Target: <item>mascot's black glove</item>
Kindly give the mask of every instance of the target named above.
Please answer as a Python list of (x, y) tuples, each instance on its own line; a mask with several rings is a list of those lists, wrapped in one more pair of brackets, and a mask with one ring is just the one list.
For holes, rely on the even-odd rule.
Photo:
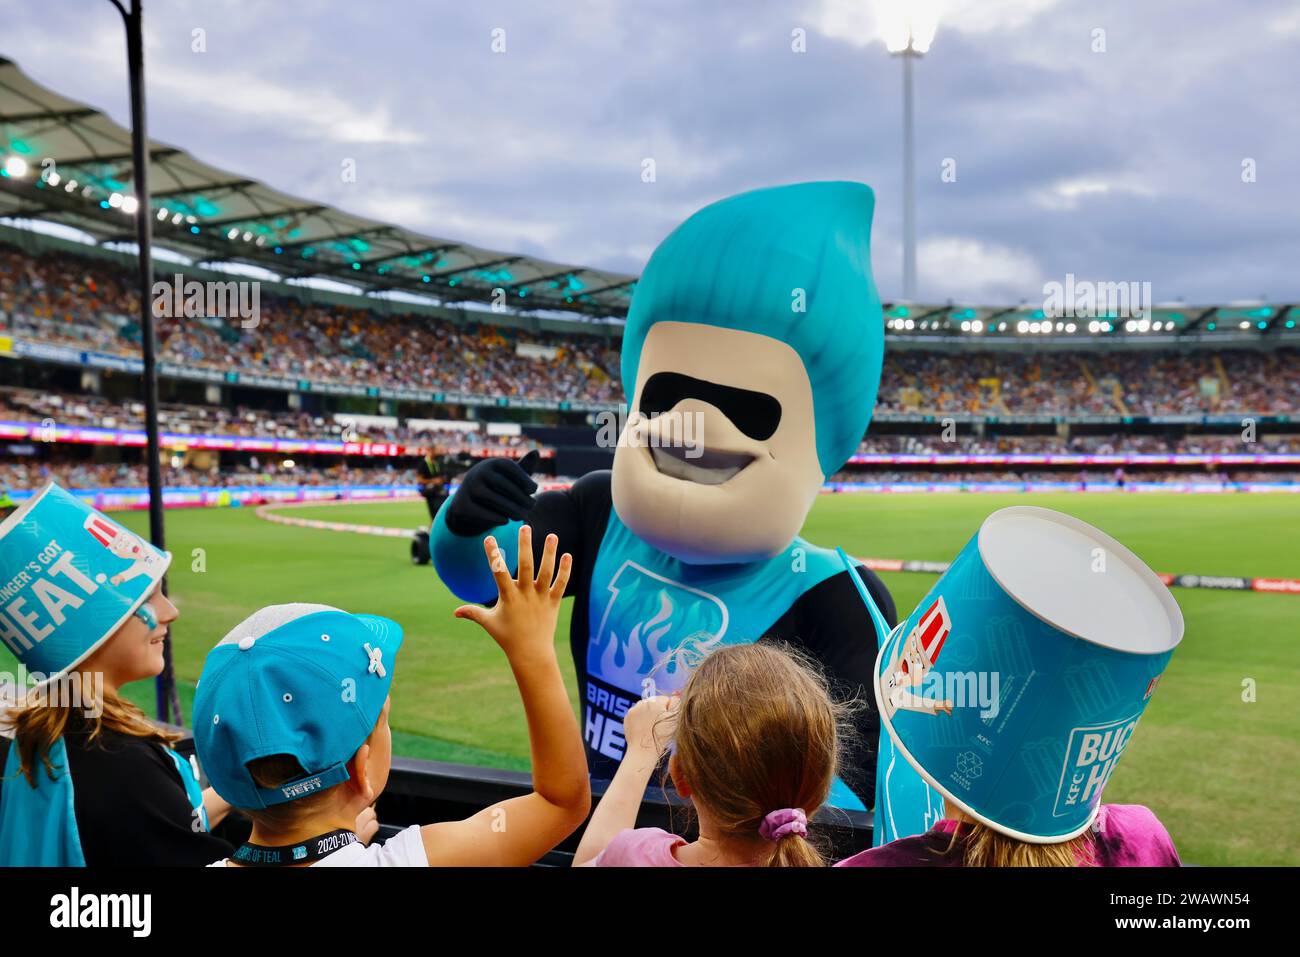
[(447, 529), (457, 536), (476, 537), (509, 521), (524, 519), (535, 503), (533, 496), (539, 486), (529, 475), (539, 459), (539, 453), (535, 448), (517, 462), (506, 458), (490, 458), (476, 464), (464, 474), (459, 488), (448, 503), (445, 519)]

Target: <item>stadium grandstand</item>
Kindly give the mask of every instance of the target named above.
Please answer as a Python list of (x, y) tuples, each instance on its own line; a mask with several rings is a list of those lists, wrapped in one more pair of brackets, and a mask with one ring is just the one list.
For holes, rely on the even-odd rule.
[[(216, 169), (171, 146), (150, 144), (156, 280), (169, 290), (153, 303), (159, 324), (160, 422), (169, 488), (212, 492), (173, 496), (175, 504), (412, 491), (416, 458), (429, 449), (474, 458), (542, 450), (543, 471), (559, 481), (608, 464), (613, 451), (597, 445), (597, 425), (623, 401), (618, 340), (637, 278), (428, 236), (281, 193), (240, 174)], [(1300, 303), (1160, 304), (1140, 314), (1049, 315), (1044, 304), (992, 305), (886, 303), (887, 353), (877, 413), (857, 455), (828, 484), (828, 490), (987, 489), (1297, 490), (1300, 483)], [(9, 61), (0, 62), (0, 483), (19, 497), (53, 478), (78, 489), (112, 491), (118, 503), (144, 502), (139, 302), (133, 279), (129, 133), (105, 115), (36, 84)], [(238, 296), (251, 286), (256, 290), (256, 313), (240, 312)]]

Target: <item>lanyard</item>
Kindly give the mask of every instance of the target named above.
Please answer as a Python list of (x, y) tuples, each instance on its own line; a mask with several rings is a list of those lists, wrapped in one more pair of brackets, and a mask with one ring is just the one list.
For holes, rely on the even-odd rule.
[(232, 855), (232, 859), (245, 866), (258, 867), (269, 867), (310, 864), (358, 841), (354, 832), (346, 829), (337, 829), (302, 842), (276, 847), (270, 847), (248, 843), (243, 844)]

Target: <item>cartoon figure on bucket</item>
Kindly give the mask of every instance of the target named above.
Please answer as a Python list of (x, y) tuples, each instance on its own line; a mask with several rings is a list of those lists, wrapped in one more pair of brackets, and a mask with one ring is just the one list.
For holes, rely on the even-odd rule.
[(933, 668), (952, 627), (952, 623), (945, 601), (940, 596), (931, 606), (912, 629), (897, 656), (887, 668), (887, 677), (882, 680), (884, 714), (891, 719), (899, 709), (934, 714), (943, 713), (951, 715), (954, 703), (947, 699), (926, 698), (911, 691), (922, 686)]
[[(658, 246), (635, 287), (622, 342), (621, 369), (628, 411), (610, 470), (590, 471), (566, 490), (541, 492), (527, 472), (536, 456), (477, 463), (438, 514), (430, 534), (433, 563), (447, 587), (466, 602), (490, 599), (493, 582), (482, 562), (482, 538), (492, 533), (506, 551), (520, 523), (532, 525), (534, 547), (553, 531), (573, 557), (571, 646), (583, 709), (582, 723), (593, 777), (610, 778), (624, 754), (623, 716), (640, 698), (680, 690), (701, 656), (723, 645), (773, 638), (794, 644), (820, 664), (838, 697), (870, 700), (878, 636), (852, 576), (833, 553), (798, 536), (823, 483), (856, 451), (871, 420), (885, 346), (881, 304), (871, 275), (870, 234), (875, 195), (862, 183), (820, 181), (758, 190), (720, 200), (694, 213)], [(842, 808), (871, 807), (875, 797), (878, 712), (862, 708), (857, 740), (831, 801)], [(891, 625), (894, 605), (879, 577), (860, 565), (856, 571)]]
[(91, 514), (85, 519), (84, 528), (114, 556), (132, 562), (129, 567), (113, 575), (110, 580), (111, 584), (118, 585), (144, 574), (156, 577), (165, 569), (166, 561), (160, 553), (146, 547), (140, 538), (118, 525), (97, 514)]

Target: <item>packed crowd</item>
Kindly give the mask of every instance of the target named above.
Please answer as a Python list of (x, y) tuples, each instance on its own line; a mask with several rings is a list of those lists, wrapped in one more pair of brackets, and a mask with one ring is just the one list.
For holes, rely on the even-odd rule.
[(877, 406), (881, 413), (927, 413), (1160, 415), (1224, 413), (1295, 414), (1300, 411), (1300, 353), (1287, 348), (1272, 352), (1243, 351), (1159, 353), (1126, 351), (1065, 353), (965, 352), (959, 355), (911, 351), (887, 353)]
[[(617, 340), (528, 332), (484, 324), (461, 324), (408, 314), (383, 315), (366, 309), (305, 304), (294, 299), (261, 296), (258, 322), (246, 330), (237, 319), (160, 319), (160, 357), (179, 364), (347, 384), (470, 393), (475, 395), (618, 402), (623, 398)], [(1300, 354), (1291, 348), (1273, 351), (1101, 352), (1056, 353), (887, 351), (877, 409), (883, 413), (1178, 414), (1211, 413), (1296, 414), (1300, 409)], [(34, 256), (0, 245), (0, 332), (132, 356), (139, 353), (138, 297), (125, 270), (99, 261), (63, 255)]]
[[(457, 325), (449, 321), (406, 314), (384, 315), (365, 309), (306, 304), (291, 298), (259, 297), (259, 316), (251, 329), (236, 318), (159, 319), (160, 359), (183, 365), (358, 385), (473, 393), (488, 396), (617, 401), (618, 346), (594, 337), (565, 337), (481, 324)], [(128, 355), (139, 353), (139, 299), (125, 270), (100, 261), (56, 255), (31, 256), (0, 245), (0, 331), (46, 341)]]
[[(188, 435), (216, 435), (324, 441), (387, 442), (415, 446), (436, 446), (450, 450), (523, 447), (532, 444), (522, 435), (488, 435), (482, 429), (420, 428), (400, 419), (341, 414), (326, 418), (312, 413), (162, 403), (159, 408), (159, 423), (161, 432)], [(141, 429), (144, 418), (143, 402), (118, 402), (92, 395), (70, 395), (0, 387), (0, 421), (43, 423), (61, 427), (91, 427), (113, 429)]]
[[(162, 475), (166, 488), (223, 488), (273, 486), (414, 486), (418, 480), (415, 469), (404, 467), (358, 467), (317, 465), (310, 461), (295, 461), (291, 468), (274, 461), (260, 462), (254, 457), (249, 465), (203, 470), (185, 467), (166, 467)], [(829, 478), (827, 483), (912, 484), (995, 483), (1043, 482), (1077, 484), (1114, 484), (1120, 476), (1114, 470), (1032, 469), (916, 470), (857, 468), (841, 470)], [(40, 462), (18, 460), (0, 462), (0, 491), (36, 490), (51, 480), (67, 488), (83, 489), (146, 488), (148, 471), (140, 464), (59, 461)], [(1126, 483), (1143, 482), (1177, 483), (1189, 481), (1212, 484), (1258, 482), (1292, 484), (1300, 482), (1300, 472), (1287, 469), (1222, 469), (1204, 470), (1135, 469), (1122, 474)], [(552, 482), (569, 481), (562, 477), (553, 477)]]
[(943, 442), (939, 436), (889, 435), (868, 436), (859, 446), (858, 453), (868, 455), (910, 455), (1089, 454), (1098, 455), (1121, 454), (1300, 454), (1300, 434), (1256, 434), (1253, 441), (1246, 441), (1242, 434), (1170, 435), (1151, 435), (1131, 433), (1112, 433), (1101, 435), (1044, 436), (1040, 435), (957, 435), (952, 442)]
[[(339, 415), (327, 417), (301, 412), (163, 403), (159, 410), (160, 429), (165, 433), (331, 441), (384, 442), (415, 446), (433, 446), (450, 451), (532, 447), (536, 444), (522, 435), (488, 435), (484, 429), (417, 428), (405, 419)], [(1157, 435), (1133, 433), (1079, 434), (1064, 437), (1053, 435), (989, 435), (957, 434), (950, 443), (935, 435), (868, 435), (859, 446), (859, 455), (1123, 454), (1300, 454), (1300, 435), (1292, 433), (1249, 433), (1225, 434)], [(144, 414), (142, 402), (118, 402), (92, 395), (69, 395), (25, 389), (0, 388), (0, 421), (49, 423), (57, 426), (140, 429)]]
[(1175, 484), (1188, 482), (1210, 484), (1250, 483), (1293, 484), (1300, 482), (1300, 473), (1293, 470), (1197, 469), (1177, 471), (1162, 469), (1142, 469), (1111, 471), (1065, 469), (1050, 469), (908, 470), (845, 469), (829, 478), (829, 483), (905, 484), (1063, 483), (1074, 485), (1103, 485), (1143, 483)]

